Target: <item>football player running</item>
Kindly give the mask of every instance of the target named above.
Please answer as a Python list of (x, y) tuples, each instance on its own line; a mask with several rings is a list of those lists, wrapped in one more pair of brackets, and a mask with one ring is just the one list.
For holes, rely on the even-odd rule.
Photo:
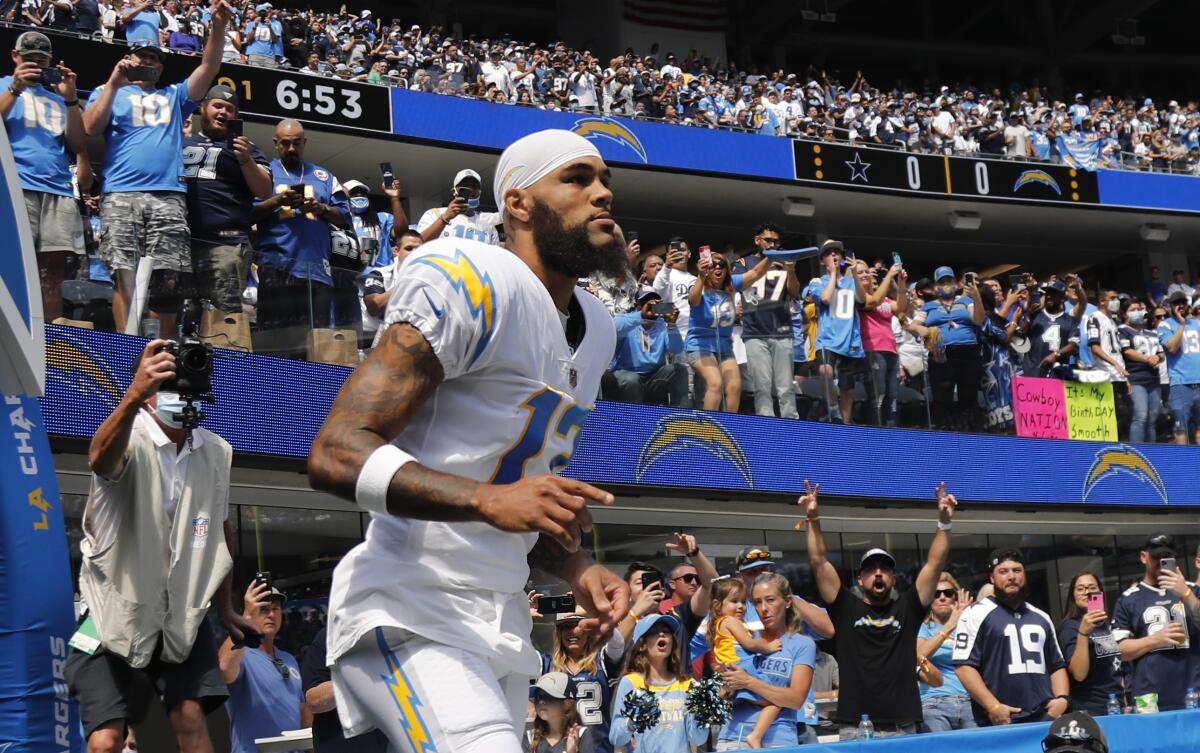
[(386, 335), (344, 385), (310, 451), (309, 470), (312, 486), (354, 500), (373, 515), (365, 538), (335, 569), (329, 604), (328, 656), (340, 718), (348, 737), (378, 727), (398, 750), (408, 753), (519, 753), (530, 679), (539, 671), (524, 588), (531, 565), (557, 574), (569, 583), (592, 628), (608, 631), (626, 614), (627, 585), (580, 549), (581, 537), (592, 528), (587, 503), (612, 504), (612, 494), (554, 474), (567, 464), (616, 343), (612, 319), (599, 301), (576, 286), (576, 280), (598, 272), (620, 276), (626, 252), (614, 233), (609, 170), (592, 143), (568, 131), (546, 130), (516, 140), (499, 158), (494, 185), (511, 250), (455, 237), (426, 242), (406, 259), (385, 313)]

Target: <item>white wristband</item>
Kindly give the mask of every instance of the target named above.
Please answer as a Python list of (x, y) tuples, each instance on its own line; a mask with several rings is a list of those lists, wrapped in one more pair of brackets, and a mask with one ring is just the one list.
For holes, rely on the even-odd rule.
[(940, 530), (949, 531), (954, 527), (952, 522), (947, 523), (943, 523), (939, 520), (936, 527)]
[(410, 462), (416, 462), (415, 458), (390, 443), (376, 449), (362, 466), (356, 482), (356, 502), (363, 509), (374, 513), (387, 514), (387, 493), (392, 479), (399, 469)]

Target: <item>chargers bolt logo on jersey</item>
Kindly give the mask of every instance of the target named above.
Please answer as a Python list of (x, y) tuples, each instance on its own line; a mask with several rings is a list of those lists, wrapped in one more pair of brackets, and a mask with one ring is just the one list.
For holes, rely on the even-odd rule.
[(1127, 475), (1153, 487), (1165, 504), (1168, 500), (1168, 494), (1164, 483), (1157, 471), (1146, 456), (1130, 445), (1122, 444), (1103, 448), (1096, 453), (1094, 460), (1085, 477), (1082, 492), (1083, 501), (1087, 501), (1090, 495), (1101, 482), (1111, 477), (1121, 474)]
[(647, 151), (635, 134), (628, 128), (618, 121), (605, 117), (585, 117), (576, 121), (570, 130), (574, 133), (590, 140), (603, 139), (611, 141), (630, 149), (636, 154), (642, 163), (648, 163)]
[[(480, 356), (490, 342), (494, 331), (496, 311), (495, 289), (490, 276), (481, 273), (472, 261), (460, 250), (456, 250), (454, 257), (435, 254), (426, 255), (415, 259), (414, 263), (424, 264), (432, 267), (444, 275), (454, 288), (465, 296), (471, 316), (482, 326), (482, 331), (471, 357), (472, 364)], [(440, 319), (439, 310), (434, 306), (435, 312)]]
[(690, 449), (697, 449), (718, 459), (728, 461), (741, 476), (749, 487), (754, 488), (753, 476), (749, 461), (741, 447), (726, 428), (709, 416), (699, 411), (685, 411), (667, 414), (659, 419), (639, 454), (636, 467), (636, 480), (640, 482), (661, 459), (673, 453)]

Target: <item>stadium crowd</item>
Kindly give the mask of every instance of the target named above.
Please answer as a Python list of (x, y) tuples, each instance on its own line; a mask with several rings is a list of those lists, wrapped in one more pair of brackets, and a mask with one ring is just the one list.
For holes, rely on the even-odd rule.
[[(235, 91), (211, 84), (226, 48), (221, 34), (210, 34), (200, 66), (183, 82), (159, 84), (164, 52), (155, 37), (135, 44), (83, 107), (69, 67), (52, 64), (52, 41), (37, 31), (20, 36), (0, 104), (18, 165), (40, 260), (45, 321), (106, 320), (109, 299), (114, 330), (174, 334), (182, 298), (208, 300), (199, 329), (213, 344), (353, 365), (378, 334), (389, 287), (406, 255), (422, 243), (444, 235), (502, 244), (500, 218), (484, 207), (481, 176), (469, 167), (453, 176), (448, 204), (427, 210), (411, 225), (402, 205), (399, 175), (382, 175), (386, 211), (372, 205), (371, 188), (359, 180), (340, 182), (327, 167), (304, 160), (308, 136), (297, 120), (277, 123), (271, 158), (242, 134)], [(1134, 441), (1157, 442), (1161, 432), (1186, 445), (1200, 430), (1200, 297), (1179, 270), (1168, 288), (1154, 271), (1140, 289), (1095, 290), (1095, 304), (1078, 276), (1035, 280), (1031, 274), (982, 279), (973, 271), (942, 266), (914, 281), (900, 258), (860, 260), (839, 241), (825, 240), (817, 257), (821, 276), (800, 280), (795, 259), (780, 261), (781, 228), (766, 222), (752, 232), (752, 252), (741, 258), (732, 243), (723, 254), (678, 238), (645, 252), (631, 229), (628, 245), (629, 269), (622, 277), (580, 281), (606, 304), (618, 329), (618, 346), (601, 394), (612, 399), (738, 412), (743, 392), (751, 394), (755, 414), (832, 421), (1011, 433), (1014, 428), (1011, 382), (1016, 374), (1113, 383), (1120, 436)], [(92, 170), (83, 135), (104, 137), (103, 175)], [(211, 18), (215, 30), (234, 28), (226, 18)], [(58, 74), (59, 83), (45, 81), (46, 70)]]
[[(1093, 145), (1097, 165), (1196, 174), (1200, 169), (1200, 113), (1196, 101), (1157, 103), (1149, 98), (1077, 92), (1068, 100), (1059, 100), (1037, 86), (982, 89), (971, 85), (939, 86), (935, 92), (906, 87), (883, 89), (872, 85), (860, 70), (849, 83), (811, 67), (802, 74), (743, 66), (690, 51), (680, 59), (672, 52), (626, 50), (618, 55), (574, 49), (561, 42), (547, 44), (504, 38), (457, 37), (441, 27), (426, 28), (343, 8), (337, 13), (281, 7), (247, 0), (234, 4), (234, 20), (224, 31), (223, 59), (415, 90), (547, 109), (600, 113), (699, 127), (731, 129), (766, 135), (859, 142), (921, 152), (988, 155), (1020, 159), (1071, 161), (1065, 143)], [(4, 20), (130, 42), (152, 38), (175, 52), (199, 54), (212, 28), (210, 12), (202, 1), (168, 0), (164, 2), (11, 0)]]

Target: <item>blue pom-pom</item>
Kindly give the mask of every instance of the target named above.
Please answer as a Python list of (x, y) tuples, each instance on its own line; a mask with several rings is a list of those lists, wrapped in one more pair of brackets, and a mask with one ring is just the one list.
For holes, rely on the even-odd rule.
[(644, 690), (633, 689), (625, 698), (622, 712), (628, 721), (631, 732), (641, 734), (656, 726), (660, 720), (661, 712), (657, 698), (654, 694)]
[(721, 726), (728, 722), (732, 715), (732, 704), (721, 696), (721, 691), (723, 684), (722, 679), (716, 676), (693, 682), (687, 693), (686, 700), (686, 710), (701, 726)]

